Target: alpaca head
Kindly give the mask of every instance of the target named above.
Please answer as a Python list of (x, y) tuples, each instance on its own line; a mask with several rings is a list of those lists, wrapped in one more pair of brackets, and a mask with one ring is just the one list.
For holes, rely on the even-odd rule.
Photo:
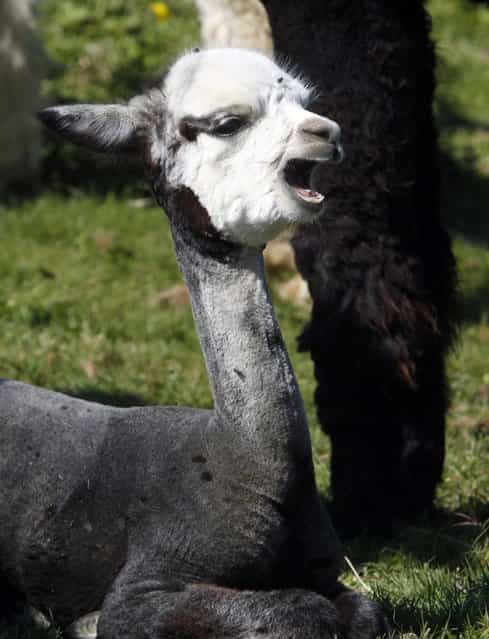
[(340, 161), (342, 154), (337, 123), (306, 110), (312, 92), (304, 83), (261, 54), (241, 49), (216, 49), (189, 53), (180, 58), (169, 71), (162, 88), (135, 98), (126, 105), (79, 105), (48, 108), (40, 116), (47, 125), (77, 143), (97, 151), (139, 154), (143, 158), (156, 191), (175, 192), (179, 190), (190, 192), (207, 214), (210, 226), (221, 236), (237, 243), (254, 246), (263, 244), (290, 224), (311, 221), (317, 217), (328, 195), (314, 190), (315, 168), (319, 163)]

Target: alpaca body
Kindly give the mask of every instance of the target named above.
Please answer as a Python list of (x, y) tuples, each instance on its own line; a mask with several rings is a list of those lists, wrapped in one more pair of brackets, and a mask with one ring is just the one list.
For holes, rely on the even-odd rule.
[[(311, 186), (313, 172), (321, 162), (334, 162), (340, 155), (338, 124), (306, 111), (309, 89), (265, 57), (248, 51), (218, 51), (189, 53), (174, 64), (162, 90), (135, 98), (125, 105), (73, 105), (46, 109), (42, 121), (68, 138), (96, 150), (137, 153), (144, 159), (153, 191), (169, 216), (177, 259), (189, 291), (214, 400), (214, 411), (162, 407), (126, 409), (107, 408), (9, 381), (0, 384), (0, 427), (4, 452), (0, 569), (11, 585), (44, 611), (52, 610), (64, 625), (101, 605), (97, 633), (100, 639), (183, 637), (202, 639), (267, 637), (271, 639), (331, 639), (340, 634), (347, 639), (370, 639), (388, 629), (377, 605), (339, 584), (340, 557), (338, 543), (316, 489), (308, 427), (301, 398), (264, 281), (262, 245), (282, 227), (297, 219), (315, 219), (323, 196)], [(241, 185), (241, 209), (234, 208), (226, 218), (219, 209), (231, 183)], [(248, 160), (249, 147), (256, 148), (262, 126), (270, 134), (260, 156)], [(270, 195), (268, 208), (254, 204), (259, 183), (266, 182)], [(246, 158), (248, 182), (236, 179), (239, 157)], [(226, 159), (226, 169), (220, 180), (213, 169), (218, 157)]]
[[(86, 402), (14, 382), (4, 382), (0, 391), (2, 415), (6, 416), (12, 429), (2, 428), (2, 450), (10, 453), (13, 447), (29, 442), (22, 473), (16, 463), (2, 464), (1, 512), (0, 554), (3, 577), (33, 605), (51, 615), (63, 626), (100, 606), (121, 568), (138, 559), (149, 564), (145, 569), (155, 569), (152, 577), (162, 588), (167, 580), (183, 583), (206, 583), (237, 588), (275, 588), (306, 583), (304, 558), (307, 552), (300, 534), (301, 526), (289, 527), (280, 495), (266, 494), (267, 469), (252, 463), (237, 451), (223, 463), (222, 436), (211, 411), (158, 407), (118, 409)], [(249, 475), (234, 479), (228, 468), (250, 468)], [(37, 421), (45, 406), (51, 418)], [(7, 411), (16, 411), (15, 419)]]
[[(191, 292), (194, 312), (217, 400), (215, 411), (171, 407), (111, 408), (16, 382), (3, 381), (0, 388), (2, 462), (1, 509), (0, 555), (2, 572), (14, 588), (24, 593), (29, 602), (65, 624), (98, 607), (121, 569), (136, 563), (145, 580), (153, 579), (155, 591), (170, 581), (247, 589), (308, 585), (315, 570), (321, 566), (318, 583), (334, 584), (339, 566), (338, 545), (316, 492), (307, 427), (300, 397), (264, 285), (261, 254), (256, 250), (233, 249), (224, 263), (189, 248), (185, 232), (176, 233), (178, 258)], [(211, 320), (211, 313), (221, 308), (220, 321)], [(247, 399), (251, 391), (254, 399), (251, 405)]]
[(411, 517), (431, 507), (443, 467), (445, 415), (448, 399), (444, 360), (456, 331), (456, 271), (450, 241), (440, 219), (437, 137), (433, 119), (434, 55), (430, 35), (430, 22), (422, 2), (364, 0), (355, 4), (348, 0), (310, 1), (300, 6), (292, 1), (263, 0), (269, 14), (277, 54), (289, 57), (316, 85), (321, 93), (312, 110), (341, 118), (346, 158), (340, 169), (325, 170), (317, 182), (319, 190), (326, 191), (328, 207), (318, 224), (300, 229), (293, 240), (298, 268), (307, 280), (313, 300), (312, 318), (300, 340), (300, 347), (311, 352), (318, 384), (316, 395), (319, 419), (332, 440), (332, 488), (336, 522), (347, 532), (356, 532), (364, 527), (388, 532), (394, 516)]
[[(148, 587), (154, 593), (179, 584), (206, 584), (237, 589), (303, 587), (334, 589), (339, 561), (337, 542), (317, 495), (301, 403), (286, 414), (278, 411), (280, 433), (271, 422), (257, 430), (257, 416), (273, 399), (286, 409), (285, 396), (298, 394), (262, 280), (260, 254), (255, 250), (246, 258), (241, 253), (224, 264), (207, 258), (198, 265), (215, 284), (202, 287), (200, 278), (187, 278), (209, 368), (216, 371), (212, 381), (232, 394), (234, 384), (240, 387), (229, 407), (219, 402), (215, 411), (176, 407), (114, 408), (88, 402), (16, 382), (2, 381), (0, 388), (2, 462), (0, 556), (3, 577), (32, 604), (64, 625), (101, 606), (118, 576), (134, 569), (138, 577), (128, 579), (135, 590)], [(200, 324), (223, 298), (234, 299), (231, 312), (224, 313), (215, 333)], [(246, 386), (259, 384), (262, 392), (249, 410), (238, 400), (246, 396)], [(264, 363), (261, 371), (251, 368), (254, 353)], [(247, 348), (246, 330), (260, 350)], [(276, 366), (266, 366), (267, 343)], [(231, 356), (235, 368), (222, 365)], [(231, 297), (239, 288), (242, 299)], [(255, 312), (246, 293), (253, 295)], [(123, 606), (132, 608), (126, 596)], [(187, 258), (195, 263), (194, 251)], [(183, 265), (183, 248), (178, 253)], [(243, 276), (240, 266), (248, 266)]]

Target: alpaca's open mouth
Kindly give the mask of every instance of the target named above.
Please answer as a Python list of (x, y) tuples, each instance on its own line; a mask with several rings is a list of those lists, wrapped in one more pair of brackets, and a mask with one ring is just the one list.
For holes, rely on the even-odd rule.
[(319, 162), (302, 159), (294, 159), (288, 161), (284, 170), (284, 179), (297, 197), (301, 200), (312, 205), (319, 205), (325, 200), (325, 195), (315, 190), (311, 189), (311, 180), (312, 172)]

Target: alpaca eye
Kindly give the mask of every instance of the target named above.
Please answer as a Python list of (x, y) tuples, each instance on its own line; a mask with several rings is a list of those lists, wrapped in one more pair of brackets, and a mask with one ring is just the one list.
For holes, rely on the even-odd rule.
[(221, 119), (218, 124), (213, 128), (212, 133), (222, 136), (230, 136), (236, 133), (243, 127), (245, 123), (243, 119), (239, 117), (235, 116), (231, 116)]

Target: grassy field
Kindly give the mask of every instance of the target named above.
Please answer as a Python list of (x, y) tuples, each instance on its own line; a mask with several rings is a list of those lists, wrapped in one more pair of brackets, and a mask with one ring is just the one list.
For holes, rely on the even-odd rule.
[[(164, 214), (152, 206), (141, 206), (140, 175), (130, 166), (94, 163), (92, 158), (48, 140), (46, 146), (45, 191), (32, 201), (12, 201), (0, 209), (0, 334), (0, 376), (18, 379), (95, 400), (123, 405), (153, 403), (210, 406), (211, 400), (189, 307), (156, 304), (156, 294), (179, 281)], [(445, 478), (439, 490), (437, 521), (400, 528), (392, 541), (360, 539), (344, 548), (365, 584), (384, 605), (400, 631), (422, 637), (489, 639), (489, 8), (463, 0), (430, 0), (439, 55), (437, 110), (440, 126), (445, 184), (444, 213), (455, 240), (463, 300), (463, 323), (459, 344), (449, 363), (453, 400), (449, 421)], [(53, 65), (46, 87), (47, 101), (127, 97), (160, 71), (178, 49), (190, 46), (197, 37), (196, 23), (190, 2), (169, 2), (173, 14), (167, 21), (158, 22), (145, 1), (133, 0), (130, 12), (124, 0), (45, 0), (42, 24)], [(319, 431), (312, 400), (314, 385), (310, 358), (295, 352), (295, 339), (308, 313), (277, 300), (277, 311), (308, 408), (320, 488), (327, 494), (328, 441)], [(348, 569), (344, 579), (360, 588), (364, 587)], [(21, 631), (8, 630), (9, 639)]]

